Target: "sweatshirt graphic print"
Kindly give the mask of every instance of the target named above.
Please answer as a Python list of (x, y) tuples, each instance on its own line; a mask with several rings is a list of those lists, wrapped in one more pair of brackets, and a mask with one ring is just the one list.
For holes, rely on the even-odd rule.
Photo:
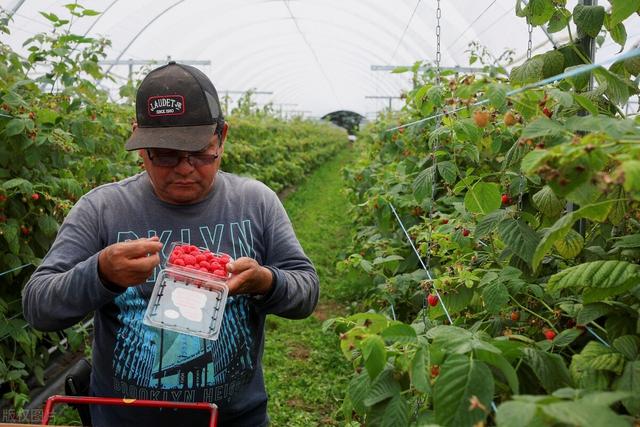
[[(254, 340), (249, 327), (249, 310), (247, 297), (228, 297), (219, 337), (214, 341), (166, 330), (157, 329), (144, 324), (143, 319), (159, 269), (155, 273), (144, 286), (129, 288), (114, 301), (119, 310), (118, 319), (121, 326), (117, 331), (113, 358), (114, 392), (134, 398), (187, 401), (220, 401), (230, 397), (239, 386), (247, 383), (254, 369)], [(247, 220), (240, 223), (218, 224), (213, 227), (214, 234), (209, 226), (200, 226), (198, 231), (208, 249), (219, 253), (224, 230), (228, 230), (233, 250), (230, 255), (235, 259), (242, 256), (254, 256), (251, 223)], [(172, 232), (168, 230), (159, 234), (164, 245), (162, 258), (167, 259)], [(118, 232), (118, 241), (137, 239), (137, 235), (132, 232)], [(187, 240), (191, 234), (191, 229), (181, 229), (181, 236)], [(152, 231), (148, 231), (148, 237), (158, 235)]]

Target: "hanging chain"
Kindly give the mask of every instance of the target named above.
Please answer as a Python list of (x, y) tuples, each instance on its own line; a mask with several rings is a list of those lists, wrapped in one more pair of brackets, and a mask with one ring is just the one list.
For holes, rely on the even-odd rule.
[[(434, 130), (436, 133), (431, 150), (432, 159), (431, 190), (429, 205), (429, 221), (428, 234), (426, 244), (426, 250), (425, 265), (429, 270), (433, 247), (432, 237), (434, 226), (435, 201), (437, 188), (436, 184), (437, 172), (437, 157), (436, 153), (439, 147), (439, 137), (437, 132), (441, 124), (441, 120), (439, 117), (436, 121)], [(440, 22), (442, 14), (440, 0), (437, 0), (436, 19), (436, 44), (435, 67), (435, 81), (437, 85), (441, 85), (441, 71), (440, 67), (441, 57), (441, 27)], [(425, 291), (422, 301), (422, 322), (426, 331), (428, 324), (427, 315), (427, 311), (429, 307), (427, 300), (428, 295)], [(423, 396), (418, 396), (416, 403), (414, 415), (415, 419), (418, 419), (420, 409), (425, 401)]]
[(527, 55), (527, 59), (530, 59), (531, 57), (533, 48), (532, 47), (532, 38), (533, 26), (530, 24), (528, 24), (528, 36)]
[[(524, 188), (526, 179), (522, 171), (520, 171), (519, 176), (519, 187), (518, 192), (517, 211), (522, 213), (523, 205)], [(533, 26), (528, 22), (528, 34), (527, 55), (527, 59), (531, 59), (533, 47), (532, 40)]]
[(436, 32), (436, 54), (435, 58), (436, 72), (436, 78), (439, 83), (440, 80), (440, 71), (441, 53), (441, 28), (440, 21), (442, 13), (441, 11), (440, 0), (437, 0), (436, 19), (437, 19)]

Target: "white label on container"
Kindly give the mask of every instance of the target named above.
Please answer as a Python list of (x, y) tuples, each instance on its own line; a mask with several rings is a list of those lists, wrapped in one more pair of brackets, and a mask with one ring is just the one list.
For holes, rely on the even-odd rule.
[(181, 315), (187, 319), (195, 322), (199, 322), (203, 319), (203, 314), (202, 310), (205, 305), (207, 300), (206, 295), (200, 292), (181, 288), (178, 288), (174, 290), (173, 289), (171, 297), (172, 301), (179, 309)]
[(178, 312), (172, 309), (166, 309), (164, 313), (165, 316), (171, 319), (176, 319), (181, 316), (180, 315)]

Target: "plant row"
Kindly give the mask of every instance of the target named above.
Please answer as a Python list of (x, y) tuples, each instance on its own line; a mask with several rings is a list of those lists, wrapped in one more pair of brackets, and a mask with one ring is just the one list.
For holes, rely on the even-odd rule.
[[(579, 40), (548, 53), (534, 57), (510, 72), (492, 66), (480, 75), (417, 73), (419, 63), (413, 68), (415, 86), (408, 94), (401, 114), (382, 116), (358, 138), (363, 154), (359, 164), (346, 172), (356, 227), (352, 254), (339, 264), (345, 275), (358, 275), (363, 286), (353, 291), (360, 313), (328, 321), (324, 326), (339, 333), (343, 355), (353, 364), (354, 372), (343, 405), (345, 419), (372, 425), (512, 426), (557, 425), (631, 425), (640, 415), (640, 120), (624, 117), (620, 107), (638, 92), (638, 57), (546, 86), (507, 96), (523, 84), (532, 83), (588, 61)], [(606, 31), (622, 46), (625, 42), (612, 31), (624, 31), (623, 21), (638, 10), (640, 4), (613, 1), (610, 13), (601, 6), (578, 6), (570, 13), (560, 1), (532, 1), (517, 11), (531, 23), (557, 32), (575, 23), (580, 36), (596, 37)]]

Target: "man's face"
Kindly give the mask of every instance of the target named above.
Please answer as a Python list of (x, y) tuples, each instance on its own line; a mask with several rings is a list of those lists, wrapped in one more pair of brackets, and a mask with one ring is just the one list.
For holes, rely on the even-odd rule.
[[(163, 201), (174, 204), (191, 204), (203, 200), (211, 190), (214, 184), (216, 174), (219, 169), (224, 146), (219, 140), (218, 135), (212, 135), (211, 142), (207, 148), (197, 154), (212, 155), (219, 155), (212, 163), (198, 164), (197, 159), (187, 159), (187, 154), (196, 154), (191, 152), (153, 149), (149, 150), (139, 150), (156, 195)], [(167, 166), (159, 165), (150, 158), (150, 153), (152, 158), (172, 156), (179, 157), (179, 162), (174, 166)], [(227, 123), (222, 133), (222, 143), (226, 135)]]

